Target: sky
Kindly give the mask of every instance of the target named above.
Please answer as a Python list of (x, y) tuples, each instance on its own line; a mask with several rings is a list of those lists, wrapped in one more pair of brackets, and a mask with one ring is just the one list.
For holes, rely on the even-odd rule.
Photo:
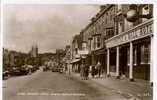
[(3, 17), (4, 21), (3, 28), (4, 26), (3, 35), (3, 44), (4, 48), (7, 48), (11, 50), (14, 50), (22, 52), (28, 52), (31, 48), (32, 45), (38, 45), (39, 51), (40, 53), (49, 52), (55, 52), (55, 50), (59, 48), (63, 48), (67, 45), (69, 45), (72, 38), (75, 34), (79, 34), (80, 31), (88, 24), (89, 24), (91, 18), (98, 13), (99, 9), (99, 5), (73, 5), (66, 5), (42, 4), (8, 4), (4, 6), (4, 12)]

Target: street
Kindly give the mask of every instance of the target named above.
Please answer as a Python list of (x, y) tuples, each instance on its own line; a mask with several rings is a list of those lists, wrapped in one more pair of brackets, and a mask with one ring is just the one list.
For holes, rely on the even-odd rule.
[(7, 80), (3, 81), (3, 100), (126, 100), (126, 98), (108, 88), (103, 87), (100, 85), (95, 83), (90, 80), (80, 80), (80, 78), (73, 77), (63, 73), (64, 74), (49, 71), (45, 72), (39, 71), (31, 75), (16, 77), (11, 78)]

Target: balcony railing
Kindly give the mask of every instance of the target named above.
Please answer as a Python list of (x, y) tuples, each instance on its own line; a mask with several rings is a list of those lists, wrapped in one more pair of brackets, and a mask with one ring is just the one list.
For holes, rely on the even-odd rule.
[(132, 28), (127, 31), (120, 34), (113, 36), (115, 37), (109, 38), (109, 39), (105, 41), (106, 47), (108, 48), (120, 45), (131, 41), (146, 37), (147, 36), (152, 35), (153, 33), (153, 18), (136, 26)]

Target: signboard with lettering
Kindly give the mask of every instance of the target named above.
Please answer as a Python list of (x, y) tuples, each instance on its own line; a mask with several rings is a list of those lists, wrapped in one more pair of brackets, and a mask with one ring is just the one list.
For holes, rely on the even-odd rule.
[(123, 44), (128, 42), (142, 38), (150, 35), (153, 33), (153, 21), (152, 19), (150, 23), (150, 20), (149, 23), (144, 23), (143, 25), (143, 23), (140, 25), (128, 31), (118, 35), (106, 41), (105, 40), (106, 44), (107, 49), (108, 48)]

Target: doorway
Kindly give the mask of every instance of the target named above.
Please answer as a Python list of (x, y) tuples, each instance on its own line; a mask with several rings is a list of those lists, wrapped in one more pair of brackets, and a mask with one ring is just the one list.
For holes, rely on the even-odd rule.
[(119, 67), (120, 76), (124, 75), (125, 77), (129, 77), (129, 65), (128, 67), (129, 63), (128, 60), (129, 62), (128, 54), (129, 56), (129, 49), (128, 51), (129, 47), (127, 46), (122, 47), (120, 48), (120, 52), (119, 57), (120, 55), (119, 60), (120, 64), (119, 62), (120, 66)]

